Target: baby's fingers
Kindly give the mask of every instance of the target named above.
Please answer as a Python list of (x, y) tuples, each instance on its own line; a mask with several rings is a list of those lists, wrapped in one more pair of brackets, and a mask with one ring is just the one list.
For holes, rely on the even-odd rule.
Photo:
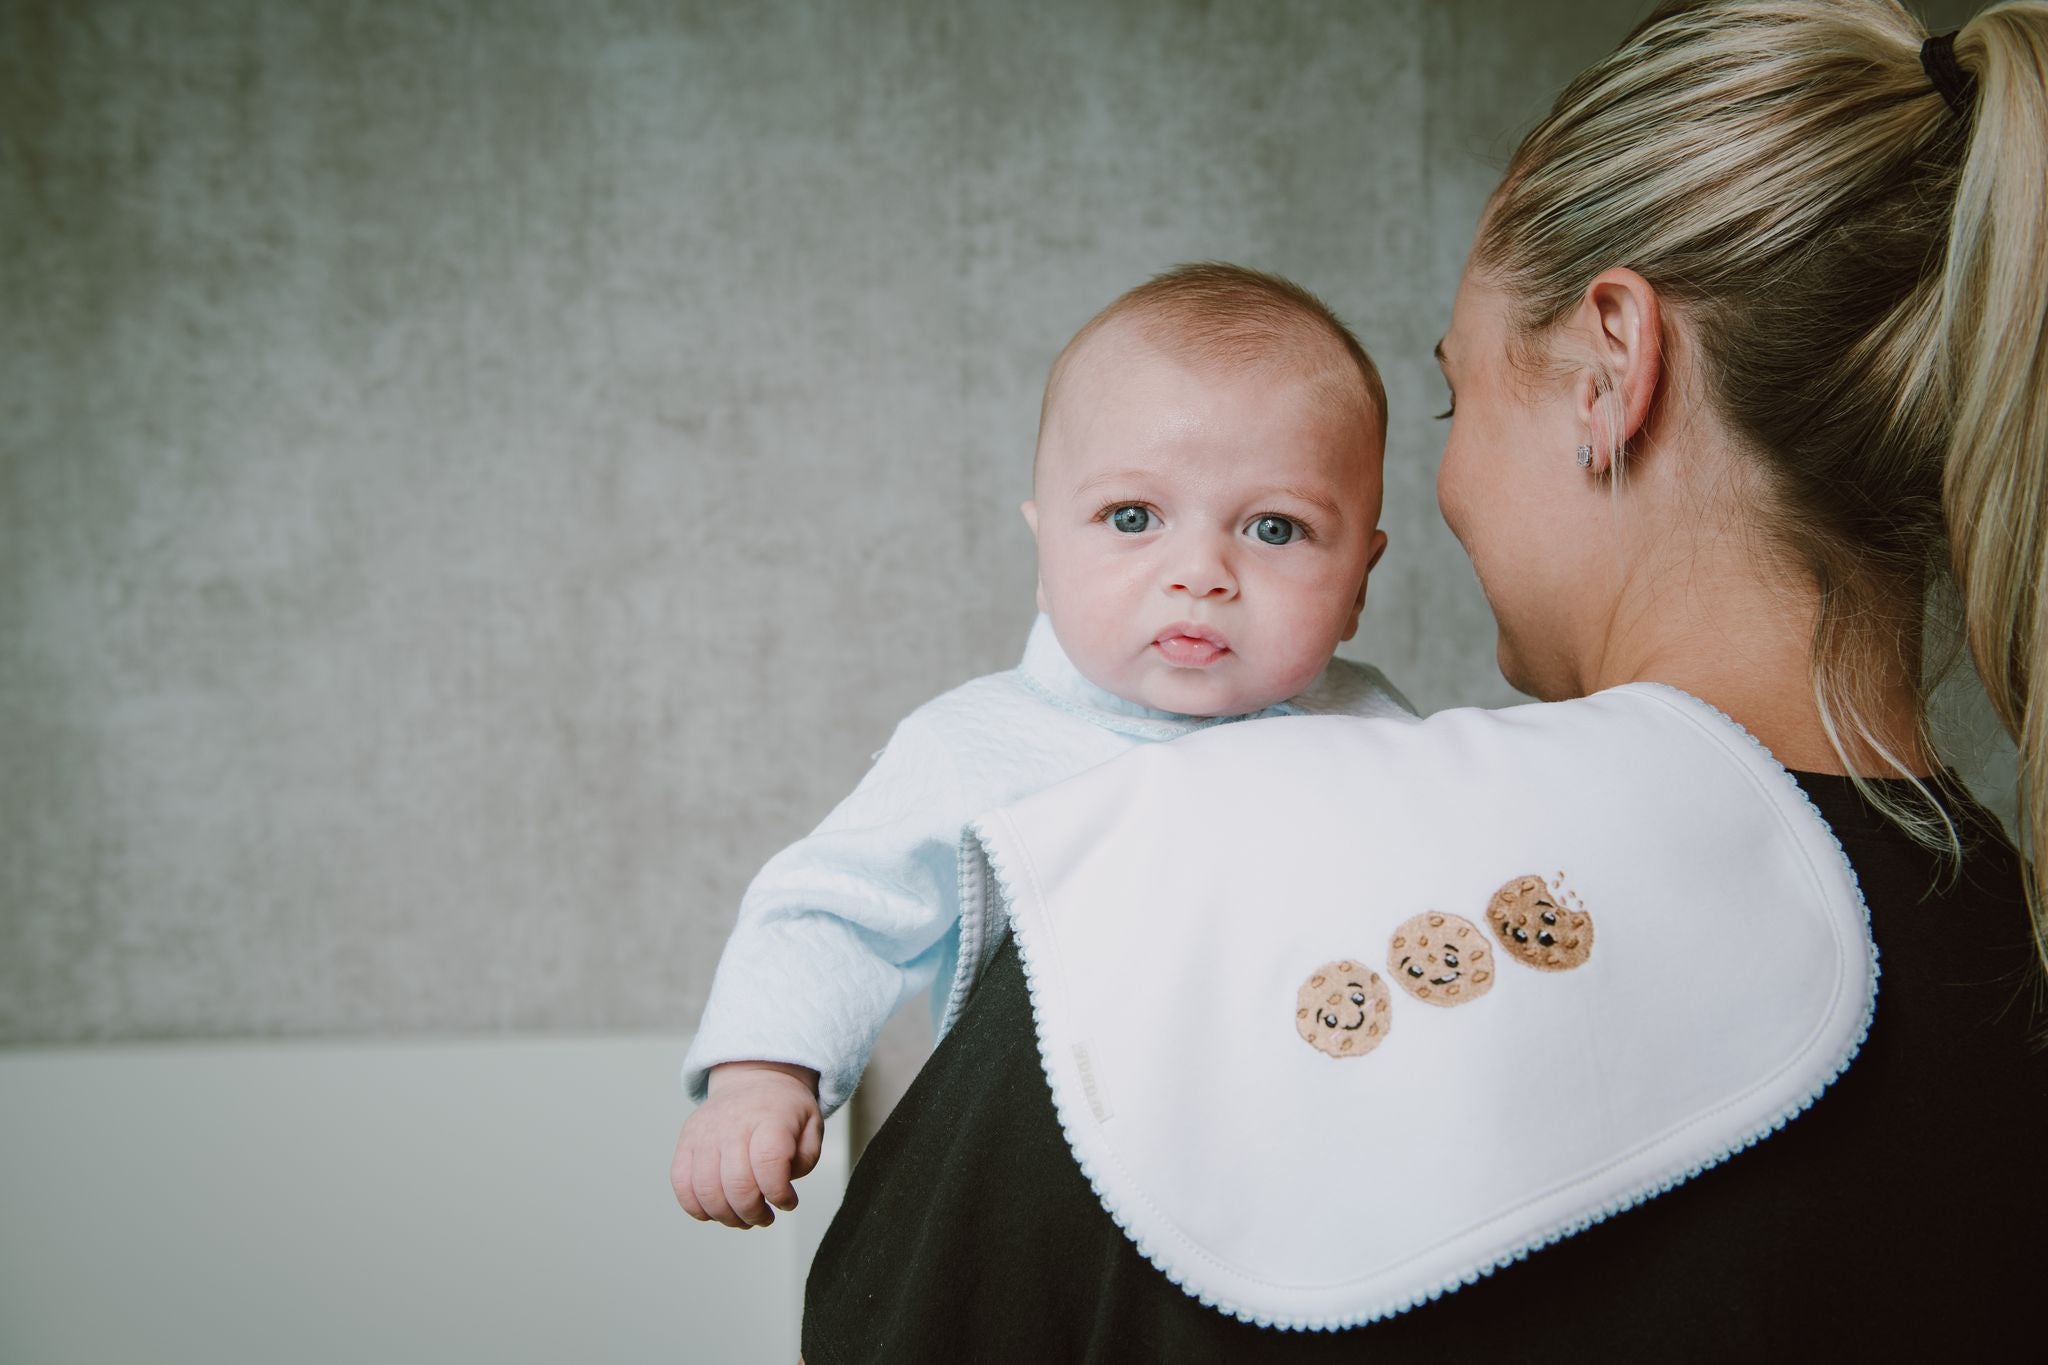
[(747, 1226), (733, 1211), (726, 1197), (718, 1148), (700, 1145), (693, 1153), (691, 1167), (691, 1188), (707, 1219), (731, 1227)]
[(735, 1220), (730, 1225), (738, 1227), (771, 1225), (775, 1215), (765, 1202), (750, 1159), (751, 1141), (729, 1140), (721, 1148), (721, 1173), (724, 1200)]
[(672, 1161), (671, 1176), (672, 1189), (682, 1209), (692, 1218), (701, 1221), (707, 1221), (709, 1217), (692, 1185), (692, 1153), (686, 1142), (679, 1142), (676, 1152)]
[(787, 1129), (777, 1125), (764, 1124), (754, 1130), (750, 1144), (752, 1172), (766, 1201), (785, 1211), (794, 1209), (799, 1201), (793, 1186), (793, 1167), (797, 1154), (797, 1141)]
[(800, 1178), (810, 1173), (817, 1166), (822, 1150), (822, 1119), (818, 1109), (812, 1108), (808, 1114), (797, 1144), (796, 1160), (792, 1175)]

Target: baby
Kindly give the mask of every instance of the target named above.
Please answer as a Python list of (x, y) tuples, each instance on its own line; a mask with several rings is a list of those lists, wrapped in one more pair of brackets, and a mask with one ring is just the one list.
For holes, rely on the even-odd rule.
[(1370, 570), (1380, 556), (1385, 394), (1374, 366), (1352, 334), (1313, 296), (1283, 280), (1236, 266), (1185, 265), (1122, 295), (1082, 328), (1054, 362), (1044, 395), (1031, 499), (1021, 508), (1038, 545), (1038, 618), (1017, 669), (968, 682), (906, 717), (861, 784), (812, 834), (771, 859), (748, 890), (682, 1075), (700, 1105), (681, 1130), (671, 1181), (686, 1212), (733, 1226), (764, 1225), (797, 1202), (792, 1182), (816, 1163), (823, 1118), (847, 1099), (888, 1016), (930, 985), (941, 1034), (980, 964), (961, 960), (955, 847), (970, 819), (1140, 745), (1250, 716), (1412, 714), (1376, 670), (1331, 657), (1356, 630)]

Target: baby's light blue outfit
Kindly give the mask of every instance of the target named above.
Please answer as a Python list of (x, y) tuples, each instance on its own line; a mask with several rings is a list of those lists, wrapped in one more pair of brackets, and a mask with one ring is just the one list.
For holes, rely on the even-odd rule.
[[(931, 700), (903, 720), (860, 784), (813, 832), (770, 859), (747, 890), (681, 1074), (690, 1097), (702, 1100), (709, 1067), (735, 1060), (780, 1061), (817, 1070), (822, 1108), (829, 1115), (851, 1095), (883, 1024), (901, 1005), (937, 981), (951, 985), (960, 971), (958, 850), (962, 829), (970, 820), (1144, 744), (1251, 717), (1196, 718), (1160, 711), (1115, 696), (1086, 680), (1065, 655), (1044, 615), (1034, 623), (1019, 667), (976, 679)], [(1413, 718), (1413, 709), (1376, 669), (1335, 658), (1308, 690), (1255, 715), (1338, 715)], [(934, 1022), (943, 1029), (948, 990), (934, 991)]]

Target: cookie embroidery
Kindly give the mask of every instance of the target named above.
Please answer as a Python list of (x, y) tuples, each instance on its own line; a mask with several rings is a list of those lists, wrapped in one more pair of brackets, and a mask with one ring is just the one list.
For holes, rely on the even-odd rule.
[(1450, 1007), (1474, 1001), (1491, 990), (1494, 978), (1494, 957), (1479, 926), (1460, 916), (1431, 911), (1411, 917), (1396, 929), (1390, 943), (1387, 961), (1388, 974), (1413, 997), (1440, 1007)]
[(1594, 921), (1576, 896), (1562, 889), (1562, 872), (1554, 885), (1536, 874), (1514, 877), (1493, 894), (1484, 918), (1505, 952), (1523, 964), (1545, 971), (1563, 971), (1582, 966), (1589, 959), (1594, 943)]
[(1391, 1028), (1390, 995), (1381, 976), (1350, 959), (1323, 964), (1306, 980), (1297, 993), (1296, 1029), (1302, 1038), (1318, 1050), (1334, 1058), (1363, 1056), (1382, 1042)]

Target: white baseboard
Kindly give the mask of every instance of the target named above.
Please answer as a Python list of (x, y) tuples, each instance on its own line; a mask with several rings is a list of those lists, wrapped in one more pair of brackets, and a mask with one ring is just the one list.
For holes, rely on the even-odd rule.
[(742, 1232), (692, 1222), (677, 1209), (666, 1180), (676, 1132), (687, 1109), (675, 1082), (684, 1039), (607, 1036), (382, 1042), (286, 1042), (0, 1050), (0, 1360), (19, 1365), (413, 1362), (665, 1362), (794, 1361), (803, 1275), (846, 1179), (843, 1124), (830, 1123), (822, 1166), (799, 1185), (802, 1206), (770, 1229)]

